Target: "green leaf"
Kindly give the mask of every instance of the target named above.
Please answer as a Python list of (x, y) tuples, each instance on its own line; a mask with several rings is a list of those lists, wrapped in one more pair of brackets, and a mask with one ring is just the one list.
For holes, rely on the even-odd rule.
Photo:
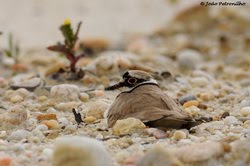
[(65, 45), (67, 45), (71, 50), (74, 46), (74, 36), (73, 31), (71, 27), (71, 24), (66, 24), (65, 26), (65, 24), (61, 26), (60, 29), (65, 39)]
[(4, 50), (4, 54), (5, 53), (7, 57), (12, 57), (12, 54), (10, 50)]

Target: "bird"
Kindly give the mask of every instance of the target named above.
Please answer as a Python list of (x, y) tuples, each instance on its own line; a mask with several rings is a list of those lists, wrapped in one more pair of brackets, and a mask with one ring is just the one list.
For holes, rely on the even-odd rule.
[(119, 83), (113, 85), (104, 89), (107, 90), (113, 90), (124, 87), (124, 89), (116, 98), (111, 105), (108, 110), (107, 115), (107, 119), (108, 127), (113, 127), (117, 120), (125, 119), (131, 117), (139, 119), (147, 126), (151, 127), (168, 129), (171, 128), (176, 129), (180, 129), (184, 128), (189, 129), (206, 121), (210, 121), (206, 118), (199, 118), (195, 119), (191, 117), (185, 112), (181, 109), (181, 105), (168, 95), (162, 91), (157, 82), (150, 74), (144, 71), (138, 70), (129, 70), (123, 74), (122, 79)]

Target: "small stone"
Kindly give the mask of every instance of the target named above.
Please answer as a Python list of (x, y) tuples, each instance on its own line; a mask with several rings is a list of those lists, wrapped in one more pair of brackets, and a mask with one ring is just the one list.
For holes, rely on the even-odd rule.
[(80, 91), (79, 87), (75, 85), (69, 84), (63, 84), (59, 85), (56, 85), (51, 88), (50, 93), (51, 98), (52, 98), (58, 102), (66, 102), (75, 101), (79, 101)]
[(68, 119), (64, 117), (60, 118), (59, 117), (58, 121), (61, 126), (67, 126), (69, 123)]
[(41, 123), (44, 124), (49, 128), (47, 129), (56, 129), (60, 128), (59, 123), (55, 120), (46, 120)]
[(250, 120), (246, 120), (244, 123), (244, 127), (250, 128)]
[(187, 108), (185, 108), (185, 110), (190, 116), (194, 117), (198, 115), (200, 111), (201, 110), (197, 107), (195, 106), (191, 106)]
[(31, 135), (31, 133), (29, 131), (25, 130), (17, 130), (13, 132), (12, 132), (7, 139), (7, 140), (12, 141), (20, 141), (20, 140), (29, 138)]
[(104, 95), (104, 91), (102, 90), (95, 90), (94, 93), (95, 91), (95, 96), (98, 97), (103, 96)]
[(187, 49), (182, 51), (177, 54), (177, 61), (178, 63), (180, 68), (184, 69), (188, 69), (192, 70), (196, 68), (202, 60), (202, 58), (201, 54), (197, 51), (189, 49)]
[(52, 161), (52, 165), (55, 166), (68, 165), (74, 166), (78, 165), (91, 166), (111, 166), (113, 165), (110, 157), (108, 153), (102, 143), (96, 140), (91, 138), (75, 136), (70, 136), (72, 137), (61, 137), (56, 140), (53, 156)]
[(192, 100), (190, 101), (186, 101), (188, 102), (184, 103), (183, 107), (186, 108), (193, 106), (196, 106), (196, 108), (199, 104), (200, 103), (196, 100)]
[(0, 166), (10, 166), (12, 162), (12, 158), (8, 156), (1, 156), (0, 159)]
[(77, 125), (67, 125), (64, 130), (66, 133), (72, 133), (76, 132), (77, 128)]
[(241, 108), (246, 107), (250, 107), (250, 101), (248, 100), (242, 100), (240, 104), (240, 106)]
[(178, 140), (185, 139), (187, 137), (186, 133), (180, 130), (178, 130), (174, 132), (173, 138), (174, 140)]
[(49, 148), (45, 148), (42, 152), (42, 155), (46, 156), (48, 158), (52, 158), (53, 154), (53, 150)]
[(49, 120), (54, 119), (52, 120), (57, 120), (57, 118), (56, 114), (38, 114), (40, 115), (36, 115), (38, 116), (36, 117), (38, 121)]
[(183, 165), (178, 158), (175, 157), (175, 155), (163, 148), (159, 146), (157, 146), (155, 147), (145, 154), (145, 156), (141, 158), (142, 159), (138, 161), (137, 166), (183, 166)]
[(197, 98), (193, 95), (186, 95), (188, 96), (183, 96), (179, 98), (179, 101), (182, 105), (187, 102), (193, 100), (197, 100)]
[(28, 89), (21, 88), (19, 89), (17, 89), (16, 92), (17, 94), (24, 98), (28, 98), (26, 97), (32, 96), (32, 93), (27, 90)]
[(156, 139), (162, 139), (167, 138), (168, 135), (167, 134), (165, 131), (155, 128), (149, 128), (148, 127), (147, 132), (149, 135), (153, 135)]
[(200, 92), (199, 97), (202, 101), (208, 101), (212, 98), (210, 94), (208, 93), (201, 93)]
[(86, 115), (88, 116), (92, 116), (96, 118), (97, 119), (102, 119), (104, 116), (104, 112), (108, 109), (109, 105), (103, 101), (102, 100), (98, 100), (94, 102), (91, 102), (89, 105), (89, 106), (86, 111)]
[(250, 107), (243, 107), (240, 111), (240, 115), (243, 116), (250, 116)]
[(175, 149), (175, 154), (182, 162), (191, 164), (199, 163), (199, 165), (204, 164), (201, 162), (207, 162), (208, 160), (212, 160), (216, 159), (221, 156), (225, 153), (224, 149), (224, 145), (221, 144), (223, 143), (207, 141), (209, 142), (198, 143), (191, 145), (186, 146), (178, 148)]
[(72, 111), (73, 108), (77, 108), (83, 103), (77, 102), (71, 101), (73, 102), (60, 103), (57, 105), (56, 106), (57, 109), (61, 111)]
[(224, 123), (228, 125), (239, 125), (243, 123), (241, 122), (236, 118), (233, 116), (228, 116), (224, 119)]
[(96, 118), (92, 116), (89, 116), (83, 119), (85, 120), (82, 120), (86, 123), (92, 123), (96, 121), (97, 119)]
[(87, 102), (89, 99), (89, 95), (86, 93), (80, 93), (80, 100), (83, 102)]
[[(5, 114), (0, 115), (0, 128), (3, 127), (7, 128), (11, 128), (18, 125), (20, 125), (26, 122), (28, 114), (24, 106), (20, 105), (16, 105), (7, 110)], [(14, 126), (12, 126), (13, 124)]]
[(40, 124), (37, 126), (36, 127), (34, 130), (45, 131), (49, 130), (48, 129), (48, 126), (44, 124)]
[(231, 115), (230, 114), (229, 112), (223, 112), (223, 113), (220, 118), (221, 119), (223, 119)]
[(40, 96), (36, 99), (40, 102), (43, 102), (48, 100), (49, 99), (45, 96)]
[(16, 103), (21, 102), (25, 99), (19, 95), (15, 95), (17, 96), (13, 96), (10, 100), (12, 103)]
[(189, 81), (194, 85), (200, 87), (206, 87), (208, 85), (209, 81), (208, 82), (207, 78), (203, 77), (196, 77), (194, 78), (193, 78)]
[(115, 124), (112, 129), (114, 135), (123, 135), (132, 134), (137, 132), (145, 128), (146, 127), (143, 122), (142, 122), (138, 119), (132, 118), (128, 118), (126, 119), (118, 120)]

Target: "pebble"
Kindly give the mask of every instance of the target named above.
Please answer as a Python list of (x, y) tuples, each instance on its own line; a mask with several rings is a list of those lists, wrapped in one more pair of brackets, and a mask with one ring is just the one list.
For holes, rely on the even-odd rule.
[(203, 77), (196, 77), (194, 78), (193, 78), (189, 81), (195, 86), (202, 87), (206, 87), (208, 85), (209, 81), (208, 82), (207, 78)]
[(96, 121), (97, 119), (96, 118), (92, 116), (89, 116), (85, 118), (82, 120), (86, 123), (92, 123)]
[(92, 116), (96, 118), (97, 119), (102, 119), (104, 116), (104, 112), (108, 109), (109, 105), (103, 101), (102, 100), (98, 100), (94, 102), (92, 102), (87, 106), (89, 106), (86, 111), (86, 115), (88, 116)]
[(26, 76), (28, 78), (23, 78), (21, 77), (25, 77), (21, 75), (19, 75), (14, 78), (11, 79), (13, 79), (13, 83), (9, 86), (13, 89), (17, 89), (25, 87), (26, 90), (34, 91), (37, 87), (42, 86), (43, 86), (44, 82), (41, 78), (37, 77)]
[(76, 132), (77, 128), (77, 125), (67, 125), (64, 130), (66, 133), (72, 133)]
[(49, 148), (45, 148), (42, 152), (42, 155), (46, 156), (48, 158), (52, 158), (53, 154), (53, 150)]
[(183, 165), (179, 159), (175, 157), (175, 155), (163, 148), (159, 146), (157, 146), (155, 147), (149, 151), (138, 161), (137, 166), (183, 166)]
[(0, 166), (11, 166), (12, 160), (13, 159), (9, 156), (1, 156), (0, 159)]
[(44, 124), (39, 124), (39, 126), (38, 124), (34, 130), (45, 131), (49, 130), (48, 129), (48, 126)]
[(242, 109), (241, 107), (240, 114), (242, 116), (250, 116), (250, 107), (243, 107)]
[(62, 85), (57, 85), (53, 86), (50, 90), (50, 97), (56, 101), (59, 102), (66, 102), (75, 101), (79, 101), (80, 94), (80, 90), (78, 86), (71, 84), (60, 84)]
[(94, 139), (86, 137), (72, 136), (68, 137), (64, 136), (57, 139), (55, 145), (52, 161), (52, 165), (54, 166), (58, 166), (65, 165), (65, 164), (75, 166), (75, 165), (98, 166), (111, 166), (113, 165), (110, 157), (109, 154), (105, 148), (102, 143)]
[(180, 130), (178, 130), (174, 132), (173, 137), (174, 140), (178, 140), (185, 139), (187, 136), (188, 135), (184, 132)]
[(186, 102), (183, 104), (184, 109), (185, 108), (187, 108), (192, 106), (196, 106), (196, 108), (199, 104), (200, 103), (196, 100), (191, 100)]
[[(0, 114), (0, 127), (8, 129), (18, 125), (20, 125), (26, 122), (28, 114), (24, 106), (20, 105), (14, 105), (3, 114)], [(12, 126), (13, 125), (15, 126)]]
[(80, 93), (80, 97), (79, 95), (81, 101), (83, 102), (87, 102), (89, 99), (89, 95), (86, 93)]
[(183, 96), (179, 98), (179, 101), (182, 105), (187, 102), (193, 100), (197, 100), (196, 96), (192, 95), (186, 95), (188, 96)]
[(200, 111), (200, 109), (196, 106), (191, 106), (189, 107), (184, 109), (185, 111), (186, 112), (191, 116), (193, 117), (198, 115)]
[(143, 122), (142, 123), (139, 119), (133, 118), (128, 118), (126, 119), (118, 120), (115, 124), (112, 129), (114, 135), (123, 135), (132, 134), (142, 130), (146, 127)]
[(49, 129), (56, 129), (60, 128), (59, 123), (55, 120), (51, 119), (53, 120), (46, 120), (41, 122), (41, 123), (46, 125), (48, 128)]
[(211, 94), (207, 93), (201, 93), (200, 92), (199, 97), (202, 101), (207, 101), (211, 100), (212, 97)]
[(224, 119), (224, 123), (228, 125), (239, 125), (243, 123), (241, 122), (236, 118), (233, 116), (228, 116)]
[(14, 131), (8, 136), (7, 140), (10, 141), (19, 141), (23, 139), (27, 139), (32, 135), (29, 131), (25, 130), (20, 130), (22, 129)]
[(180, 51), (177, 55), (177, 61), (179, 65), (180, 68), (184, 69), (188, 69), (192, 70), (195, 69), (202, 60), (202, 58), (201, 54), (197, 51), (189, 49), (185, 49), (187, 50)]
[(9, 100), (13, 103), (18, 103), (23, 101), (25, 99), (19, 95), (15, 95), (17, 96), (14, 96)]
[(216, 142), (207, 141), (207, 142), (192, 144), (194, 145), (189, 145), (182, 147), (177, 148), (174, 150), (175, 152), (176, 157), (184, 163), (195, 164), (195, 163), (201, 165), (206, 164), (202, 162), (208, 162), (206, 161), (216, 159), (221, 156), (225, 153), (224, 145), (222, 143)]
[(79, 102), (71, 101), (73, 102), (60, 103), (56, 105), (56, 108), (61, 111), (66, 111), (64, 112), (68, 111), (66, 112), (71, 112), (73, 108), (77, 108), (83, 103)]
[(61, 118), (59, 118), (58, 121), (61, 126), (65, 126), (69, 125), (69, 122), (67, 118), (63, 117)]
[(49, 120), (50, 120), (52, 119), (57, 120), (57, 118), (56, 114), (38, 114), (40, 115), (36, 115), (38, 116), (36, 117), (38, 121)]
[(249, 128), (250, 128), (250, 120), (246, 120), (244, 123), (244, 127)]
[(164, 131), (156, 128), (150, 128), (146, 129), (146, 130), (149, 135), (153, 135), (156, 139), (162, 139), (167, 138), (168, 134)]
[(240, 106), (241, 108), (246, 107), (250, 107), (250, 101), (248, 100), (242, 100), (240, 104)]

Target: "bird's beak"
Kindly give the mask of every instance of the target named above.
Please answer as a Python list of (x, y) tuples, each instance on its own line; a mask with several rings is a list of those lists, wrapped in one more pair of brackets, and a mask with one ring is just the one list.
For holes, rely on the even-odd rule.
[(114, 90), (125, 86), (125, 83), (124, 82), (120, 82), (116, 84), (105, 88), (105, 90)]

